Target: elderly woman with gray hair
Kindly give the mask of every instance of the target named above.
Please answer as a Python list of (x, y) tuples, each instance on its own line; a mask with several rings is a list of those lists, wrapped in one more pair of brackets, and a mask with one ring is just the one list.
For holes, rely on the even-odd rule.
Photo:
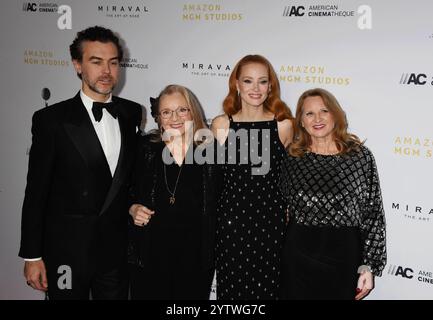
[(199, 101), (189, 89), (178, 85), (168, 85), (156, 99), (151, 98), (152, 114), (158, 125), (158, 129), (144, 136), (140, 136), (139, 139), (132, 191), (129, 251), (131, 294), (132, 299), (157, 299), (161, 300), (209, 299), (214, 271), (215, 198), (215, 173), (212, 164), (199, 164), (194, 159), (194, 150), (200, 146), (199, 142), (194, 142), (193, 138), (198, 129), (207, 128)]

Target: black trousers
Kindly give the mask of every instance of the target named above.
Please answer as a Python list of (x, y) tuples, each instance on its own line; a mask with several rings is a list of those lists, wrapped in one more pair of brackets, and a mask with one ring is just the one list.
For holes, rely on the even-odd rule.
[(281, 299), (296, 300), (354, 300), (358, 278), (357, 269), (361, 263), (362, 246), (359, 229), (354, 227), (323, 227), (305, 226), (294, 223), (289, 223), (283, 250), (283, 258), (281, 292)]

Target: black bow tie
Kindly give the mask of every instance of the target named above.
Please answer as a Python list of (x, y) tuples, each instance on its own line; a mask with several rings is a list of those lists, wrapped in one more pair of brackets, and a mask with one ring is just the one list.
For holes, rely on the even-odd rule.
[(117, 107), (115, 102), (104, 103), (98, 102), (94, 101), (96, 102), (93, 102), (92, 110), (93, 116), (94, 114), (95, 121), (99, 122), (102, 118), (103, 111), (101, 109), (106, 108), (109, 113), (116, 119), (118, 114)]

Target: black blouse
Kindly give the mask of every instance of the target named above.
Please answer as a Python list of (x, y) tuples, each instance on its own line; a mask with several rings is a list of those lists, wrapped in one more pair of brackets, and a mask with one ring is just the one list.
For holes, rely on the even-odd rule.
[[(155, 209), (159, 212), (152, 217), (152, 226), (168, 228), (185, 228), (193, 230), (200, 230), (200, 221), (202, 210), (202, 203), (201, 190), (203, 188), (202, 167), (195, 163), (183, 163), (181, 167), (174, 162), (169, 165), (164, 164), (162, 160), (161, 155), (157, 155), (158, 159), (157, 168), (157, 178), (155, 200)], [(173, 193), (177, 179), (178, 181), (175, 194), (175, 202), (171, 205), (169, 201), (171, 195), (167, 188)], [(188, 152), (193, 152), (192, 146)]]

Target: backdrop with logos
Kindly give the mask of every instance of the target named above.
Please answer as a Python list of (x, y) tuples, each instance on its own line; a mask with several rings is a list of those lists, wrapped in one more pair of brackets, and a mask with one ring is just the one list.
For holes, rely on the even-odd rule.
[[(222, 102), (228, 90), (228, 77), (235, 63), (246, 54), (259, 53), (270, 60), (279, 76), (283, 98), (293, 110), (300, 94), (308, 88), (323, 87), (334, 93), (346, 111), (351, 131), (359, 136), (374, 153), (378, 167), (386, 212), (388, 264), (368, 299), (433, 299), (433, 201), (431, 195), (433, 152), (432, 108), (433, 86), (433, 21), (431, 17), (433, 3), (428, 0), (407, 1), (375, 0), (310, 0), (306, 1), (262, 0), (179, 1), (163, 0), (88, 1), (80, 0), (46, 0), (33, 2), (8, 0), (2, 2), (1, 37), (3, 42), (0, 59), (2, 74), (0, 120), (1, 161), (0, 170), (0, 256), (1, 280), (0, 299), (41, 299), (42, 295), (27, 288), (22, 273), (23, 262), (17, 255), (19, 246), (21, 210), (26, 179), (32, 113), (38, 109), (73, 96), (81, 87), (70, 60), (68, 48), (77, 31), (96, 24), (110, 28), (120, 35), (126, 48), (126, 56), (122, 62), (122, 81), (116, 90), (118, 95), (141, 103), (149, 114), (149, 96), (156, 96), (166, 84), (177, 83), (188, 87), (199, 97), (209, 120), (222, 112)], [(145, 124), (147, 130), (156, 126), (150, 118)]]

